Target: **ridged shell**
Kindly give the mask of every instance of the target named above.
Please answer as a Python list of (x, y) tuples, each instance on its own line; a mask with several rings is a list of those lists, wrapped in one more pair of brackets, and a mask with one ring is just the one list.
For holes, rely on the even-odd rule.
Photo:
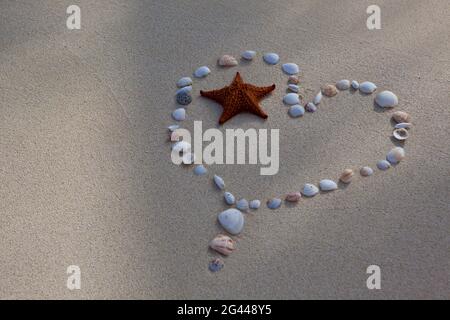
[(394, 121), (398, 123), (402, 123), (406, 122), (407, 123), (411, 122), (411, 118), (409, 114), (403, 111), (397, 111), (393, 113), (392, 117)]
[(331, 84), (326, 84), (322, 89), (323, 96), (324, 95), (328, 97), (332, 97), (335, 96), (338, 92), (337, 87)]
[(404, 141), (404, 140), (408, 139), (409, 135), (409, 133), (407, 129), (403, 128), (398, 128), (393, 131), (393, 135), (395, 138), (396, 139), (400, 141)]
[(354, 174), (353, 170), (351, 169), (345, 169), (341, 175), (340, 177), (340, 181), (344, 183), (350, 183)]
[(217, 236), (212, 240), (211, 240), (209, 244), (210, 248), (226, 256), (227, 256), (232, 253), (235, 249), (235, 241), (228, 236), (220, 234)]
[(319, 191), (318, 187), (312, 184), (308, 184), (308, 183), (304, 185), (302, 192), (303, 195), (307, 197), (312, 197), (316, 195)]
[(289, 202), (298, 202), (301, 198), (302, 197), (300, 192), (292, 192), (287, 194), (285, 200)]
[(218, 60), (218, 64), (221, 66), (226, 67), (230, 67), (238, 65), (238, 61), (233, 56), (229, 55), (224, 55)]

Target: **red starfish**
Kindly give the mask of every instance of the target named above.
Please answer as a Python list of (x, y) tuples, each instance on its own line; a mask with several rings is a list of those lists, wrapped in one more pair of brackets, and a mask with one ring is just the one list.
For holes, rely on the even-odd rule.
[(230, 85), (218, 90), (206, 91), (200, 91), (201, 96), (206, 97), (215, 101), (222, 105), (223, 109), (223, 112), (219, 120), (219, 124), (222, 124), (234, 116), (242, 112), (250, 112), (264, 119), (265, 119), (269, 116), (263, 111), (259, 105), (259, 101), (265, 96), (275, 89), (275, 84), (268, 87), (258, 87), (250, 84), (244, 83), (238, 71), (233, 81)]

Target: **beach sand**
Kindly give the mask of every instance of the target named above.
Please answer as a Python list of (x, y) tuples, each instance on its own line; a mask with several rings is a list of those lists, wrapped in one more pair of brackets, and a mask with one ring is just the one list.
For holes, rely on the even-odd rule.
[[(449, 130), (450, 25), (448, 1), (376, 1), (381, 9), (381, 30), (366, 29), (367, 8), (373, 1), (208, 1), (76, 1), (82, 12), (81, 30), (66, 29), (66, 8), (75, 1), (1, 1), (0, 6), (0, 231), (0, 298), (105, 299), (308, 299), (321, 298), (392, 299), (449, 298), (449, 159), (450, 153)], [(277, 90), (261, 104), (270, 116), (266, 121), (248, 114), (237, 116), (220, 128), (280, 128), (280, 170), (276, 176), (259, 176), (259, 165), (211, 165), (208, 177), (196, 177), (189, 168), (175, 166), (170, 160), (167, 126), (173, 123), (175, 82), (202, 65), (209, 65), (213, 73), (194, 84), (194, 102), (188, 106), (188, 119), (181, 125), (192, 130), (193, 120), (202, 120), (204, 128), (216, 127), (221, 108), (213, 102), (199, 97), (199, 90), (219, 88), (228, 84), (239, 70), (245, 81), (258, 85), (277, 84)], [(380, 112), (373, 106), (373, 98), (346, 91), (322, 102), (317, 113), (291, 120), (282, 102), (287, 77), (278, 66), (269, 66), (262, 61), (261, 52), (278, 52), (282, 62), (296, 62), (300, 67), (301, 88), (308, 102), (323, 84), (345, 79), (376, 82), (379, 91), (386, 89), (395, 92), (400, 99), (397, 109), (411, 113), (414, 125), (405, 147), (408, 158), (396, 167), (363, 179), (358, 173), (348, 187), (273, 211), (266, 208), (264, 201), (326, 178), (337, 179), (342, 169), (374, 165), (392, 148), (390, 115), (393, 111)], [(208, 272), (208, 262), (217, 255), (208, 249), (208, 242), (218, 233), (217, 214), (226, 208), (220, 192), (210, 182), (213, 172), (225, 178), (228, 189), (238, 197), (262, 199), (260, 210), (247, 214), (244, 231), (237, 238), (237, 251), (227, 258), (222, 272)], [(257, 50), (256, 60), (225, 71), (215, 66), (221, 54), (239, 55), (243, 50)], [(379, 265), (382, 273), (381, 290), (367, 290), (367, 266)], [(81, 270), (81, 290), (67, 290), (67, 266), (78, 265)]]

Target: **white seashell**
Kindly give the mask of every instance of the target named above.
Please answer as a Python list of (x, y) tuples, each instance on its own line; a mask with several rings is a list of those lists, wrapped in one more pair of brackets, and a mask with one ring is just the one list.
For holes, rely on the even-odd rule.
[(341, 175), (340, 177), (340, 181), (347, 184), (350, 183), (354, 174), (353, 170), (351, 169), (345, 169)]
[(293, 105), (290, 107), (288, 112), (291, 117), (296, 118), (304, 115), (305, 111), (304, 107), (298, 104), (294, 105)]
[(261, 201), (256, 199), (255, 200), (251, 200), (249, 204), (250, 209), (254, 209), (254, 210), (259, 208), (261, 204)]
[(326, 179), (319, 181), (319, 186), (322, 191), (332, 191), (337, 189), (338, 188), (337, 183), (332, 180)]
[(221, 190), (223, 190), (225, 188), (225, 184), (223, 179), (220, 176), (214, 175), (214, 178), (213, 179), (216, 186)]
[(299, 89), (299, 86), (294, 84), (289, 84), (288, 86), (289, 90), (294, 91), (292, 92), (298, 93)]
[(321, 100), (322, 100), (322, 96), (323, 96), (321, 91), (318, 93), (317, 93), (313, 100), (313, 103), (316, 105), (320, 104)]
[(283, 99), (283, 102), (289, 105), (293, 105), (301, 103), (300, 102), (299, 95), (295, 93), (289, 93), (285, 95)]
[(279, 54), (273, 53), (267, 53), (263, 55), (263, 60), (267, 63), (273, 65), (277, 64), (278, 63), (280, 59), (278, 55)]
[(396, 95), (390, 91), (383, 91), (379, 93), (375, 96), (375, 101), (380, 107), (385, 108), (389, 108), (394, 107), (399, 104), (398, 103), (398, 99)]
[(185, 141), (179, 141), (172, 146), (172, 150), (179, 153), (179, 152), (188, 153), (191, 151), (191, 144)]
[(194, 76), (197, 78), (201, 78), (206, 77), (209, 73), (210, 75), (211, 70), (206, 66), (201, 66), (203, 67), (199, 67), (196, 71), (195, 69)]
[(299, 68), (297, 64), (293, 63), (286, 63), (282, 65), (282, 70), (286, 73), (290, 75), (293, 75), (299, 73)]
[(235, 241), (229, 237), (225, 235), (217, 235), (209, 244), (210, 248), (222, 254), (227, 256), (232, 253), (235, 249)]
[(241, 211), (248, 211), (249, 209), (249, 204), (247, 200), (245, 199), (241, 199), (239, 200), (238, 200), (236, 204), (236, 208), (240, 210)]
[(401, 161), (405, 158), (405, 152), (403, 148), (401, 147), (396, 147), (389, 151), (386, 157), (386, 160), (390, 162), (392, 164), (396, 164)]
[(298, 202), (301, 198), (301, 193), (299, 192), (291, 192), (286, 195), (285, 200), (289, 202)]
[(176, 87), (183, 88), (181, 87), (191, 86), (193, 82), (191, 78), (189, 77), (183, 77), (179, 79), (176, 84), (178, 86)]
[(247, 60), (251, 60), (256, 56), (256, 52), (254, 51), (248, 50), (244, 52), (243, 52), (241, 56), (242, 56), (243, 59)]
[(312, 184), (305, 184), (303, 189), (302, 194), (308, 197), (312, 197), (316, 195), (319, 191), (318, 187)]
[(381, 160), (377, 162), (377, 165), (378, 169), (383, 170), (383, 171), (388, 169), (392, 166), (391, 165), (387, 160)]
[(346, 90), (350, 88), (350, 82), (351, 81), (343, 79), (345, 80), (341, 80), (336, 83), (336, 85), (337, 89), (342, 90)]
[(361, 176), (366, 176), (364, 177), (371, 176), (373, 173), (373, 169), (367, 166), (360, 168), (360, 172)]
[(178, 125), (171, 125), (166, 128), (170, 131), (173, 132), (176, 130), (180, 128), (180, 126)]
[(229, 205), (233, 205), (235, 202), (235, 198), (233, 194), (229, 192), (225, 192), (224, 195), (225, 202)]
[(359, 87), (359, 90), (364, 93), (369, 94), (373, 93), (377, 88), (375, 84), (371, 82), (367, 81), (362, 83), (361, 83)]
[(400, 141), (404, 141), (404, 140), (408, 139), (409, 135), (409, 133), (407, 129), (403, 128), (398, 128), (393, 131), (393, 135), (395, 138), (396, 139)]
[(172, 116), (174, 120), (179, 121), (184, 121), (186, 117), (186, 112), (184, 108), (178, 108), (172, 112)]
[(298, 76), (294, 75), (291, 75), (290, 77), (289, 75), (288, 82), (293, 84), (297, 84), (299, 83), (299, 79)]
[(338, 92), (337, 87), (331, 84), (326, 84), (322, 89), (323, 96), (324, 95), (328, 97), (332, 97), (335, 96)]
[(393, 118), (395, 122), (400, 123), (405, 123), (403, 122), (409, 123), (411, 122), (411, 118), (409, 114), (403, 111), (397, 111), (393, 113), (392, 118)]
[(233, 56), (229, 55), (223, 55), (218, 61), (219, 66), (230, 67), (238, 65), (238, 61)]
[(351, 87), (356, 90), (358, 90), (360, 85), (359, 84), (356, 80), (353, 80), (351, 83)]
[(395, 129), (398, 129), (403, 128), (408, 129), (412, 127), (412, 123), (411, 123), (401, 122), (403, 123), (399, 123), (395, 125)]
[(244, 219), (243, 214), (238, 210), (233, 208), (225, 210), (218, 215), (218, 220), (220, 224), (225, 230), (231, 234), (235, 235), (239, 234), (242, 230), (244, 226)]

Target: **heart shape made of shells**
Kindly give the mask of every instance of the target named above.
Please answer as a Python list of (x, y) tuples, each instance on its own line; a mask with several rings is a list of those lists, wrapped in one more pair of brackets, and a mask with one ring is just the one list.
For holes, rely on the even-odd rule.
[[(283, 97), (283, 103), (289, 106), (288, 115), (293, 118), (300, 118), (307, 112), (316, 112), (321, 101), (325, 97), (333, 97), (341, 91), (350, 90), (359, 91), (367, 95), (373, 94), (378, 87), (368, 80), (360, 84), (355, 80), (351, 81), (346, 79), (340, 80), (333, 84), (327, 84), (322, 87), (310, 102), (302, 105), (300, 99), (299, 91), (300, 91), (298, 74), (300, 70), (296, 63), (283, 63), (281, 68), (288, 77), (287, 84), (288, 93)], [(218, 213), (218, 221), (222, 228), (230, 235), (237, 235), (241, 233), (244, 227), (244, 215), (241, 213), (259, 209), (262, 202), (258, 199), (248, 200), (244, 198), (236, 199), (232, 193), (226, 190), (226, 185), (224, 179), (216, 174), (212, 178), (216, 187), (223, 192), (223, 198), (226, 204), (234, 207)], [(323, 179), (317, 185), (313, 183), (306, 183), (300, 192), (290, 192), (281, 197), (270, 197), (266, 203), (268, 208), (274, 210), (280, 208), (284, 201), (294, 203), (298, 202), (303, 197), (315, 197), (320, 190), (330, 192), (338, 188), (337, 182), (331, 179)], [(192, 102), (192, 89), (193, 81), (191, 77), (182, 77), (177, 82), (176, 101), (181, 106), (172, 112), (172, 118), (178, 122), (184, 121), (186, 117), (186, 106)], [(401, 142), (409, 138), (409, 130), (412, 126), (410, 115), (402, 111), (393, 112), (392, 118), (396, 124), (393, 130), (393, 137)], [(209, 244), (210, 248), (226, 257), (236, 249), (236, 242), (229, 235), (219, 234)], [(379, 170), (387, 170), (401, 161), (405, 158), (405, 150), (401, 147), (395, 147), (387, 153), (386, 158), (378, 161), (376, 165)], [(398, 97), (390, 91), (383, 91), (375, 95), (375, 103), (382, 108), (392, 108), (398, 105)], [(179, 123), (168, 126), (170, 134), (170, 141), (174, 143), (171, 148), (177, 152), (183, 152), (190, 149), (189, 143), (185, 141), (179, 141), (180, 136), (176, 133), (180, 127)], [(230, 55), (224, 55), (217, 60), (220, 67), (231, 68), (238, 65), (237, 59)], [(265, 63), (274, 66), (280, 63), (279, 55), (275, 53), (264, 53), (262, 59)], [(339, 180), (345, 184), (350, 183), (354, 174), (354, 169), (348, 167), (340, 175)], [(212, 71), (206, 66), (201, 66), (193, 72), (194, 78), (203, 78), (208, 76)], [(213, 272), (221, 270), (225, 264), (219, 257), (209, 263), (209, 270)], [(183, 164), (191, 166), (194, 162), (194, 154), (184, 152), (182, 160)], [(193, 170), (195, 175), (202, 176), (209, 172), (203, 164), (197, 164)], [(248, 61), (253, 61), (258, 53), (248, 50), (241, 54), (241, 59)], [(364, 166), (358, 170), (362, 176), (371, 176), (374, 172), (370, 166)], [(255, 112), (250, 111), (261, 116), (259, 111)], [(240, 78), (238, 72), (236, 77)]]

